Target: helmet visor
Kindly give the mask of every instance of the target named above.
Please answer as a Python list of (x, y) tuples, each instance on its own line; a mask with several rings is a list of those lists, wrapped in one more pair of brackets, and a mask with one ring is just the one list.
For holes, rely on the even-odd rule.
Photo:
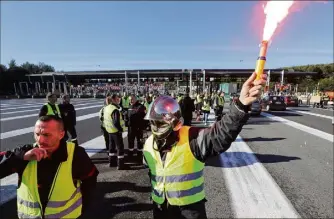
[(152, 103), (150, 105), (146, 115), (144, 119), (147, 120), (152, 120), (169, 121), (171, 118), (176, 117), (181, 117), (181, 113), (179, 105), (176, 101), (168, 96), (160, 96)]

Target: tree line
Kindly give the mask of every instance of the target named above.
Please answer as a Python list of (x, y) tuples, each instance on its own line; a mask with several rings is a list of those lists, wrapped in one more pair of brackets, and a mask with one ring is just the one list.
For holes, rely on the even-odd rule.
[(286, 76), (286, 81), (287, 83), (298, 84), (298, 91), (304, 92), (306, 91), (311, 92), (314, 90), (318, 89), (323, 92), (326, 91), (334, 91), (334, 63), (330, 63), (328, 64), (321, 64), (309, 65), (297, 66), (287, 67), (281, 68), (288, 71), (293, 72), (293, 71), (298, 72), (317, 72), (317, 74), (313, 76), (303, 76), (297, 77), (290, 75), (291, 76)]
[(19, 66), (13, 58), (8, 64), (8, 66), (4, 65), (5, 64), (0, 64), (0, 94), (13, 94), (14, 88), (13, 82), (18, 81), (26, 81), (27, 79), (26, 75), (29, 74), (39, 74), (45, 72), (54, 72), (56, 69), (52, 66), (41, 62), (37, 64), (26, 62), (20, 65)]

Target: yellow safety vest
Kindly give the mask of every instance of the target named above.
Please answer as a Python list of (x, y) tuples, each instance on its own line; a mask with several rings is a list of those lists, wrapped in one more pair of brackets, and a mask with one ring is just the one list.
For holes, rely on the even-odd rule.
[(75, 144), (71, 142), (67, 142), (67, 152), (68, 156), (66, 161), (61, 163), (59, 166), (49, 194), (49, 200), (43, 213), (37, 185), (37, 160), (30, 161), (23, 172), (22, 179), (20, 186), (17, 190), (17, 205), (18, 217), (24, 219), (28, 218), (32, 219), (51, 218), (77, 218), (81, 215), (82, 209), (82, 196), (80, 188), (81, 181), (78, 181), (76, 186), (73, 182), (72, 173), (72, 166), (73, 156), (75, 148)]
[(122, 106), (123, 108), (127, 108), (128, 109), (130, 105), (130, 99), (131, 98), (127, 97), (128, 98), (122, 97)]
[(200, 103), (204, 100), (199, 96), (201, 95), (197, 95), (197, 103)]
[(178, 96), (177, 99), (178, 102), (181, 102), (183, 98), (183, 96)]
[(218, 105), (220, 106), (224, 106), (224, 101), (223, 97), (219, 96), (218, 97)]
[(120, 116), (120, 124), (123, 130), (118, 130), (114, 125), (113, 120), (111, 116), (115, 109), (116, 110), (120, 110), (117, 107), (111, 104), (104, 108), (103, 123), (105, 128), (108, 133), (115, 133), (119, 131), (124, 131), (125, 129), (125, 123), (123, 119), (121, 113)]
[(210, 104), (209, 100), (204, 100), (203, 103), (202, 110), (209, 111), (210, 111)]
[(144, 107), (145, 105), (146, 111), (147, 113), (149, 108), (149, 107), (152, 102), (151, 103), (145, 102)]
[(143, 151), (146, 162), (150, 170), (152, 190), (151, 195), (154, 202), (161, 204), (167, 199), (170, 205), (182, 206), (191, 204), (205, 199), (203, 170), (205, 164), (195, 158), (190, 148), (188, 134), (190, 126), (183, 126), (179, 131), (179, 140), (177, 144), (172, 147), (171, 151), (167, 153), (166, 159), (163, 166), (159, 151), (154, 150), (156, 147), (152, 134), (146, 141)]
[(48, 103), (44, 104), (47, 106), (47, 115), (56, 115), (61, 118), (61, 115), (60, 110), (58, 104), (55, 104), (56, 112), (54, 112), (50, 104)]

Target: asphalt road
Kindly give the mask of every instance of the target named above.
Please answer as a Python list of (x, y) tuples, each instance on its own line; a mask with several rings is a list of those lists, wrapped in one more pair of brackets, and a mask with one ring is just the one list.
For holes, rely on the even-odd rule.
[[(333, 111), (303, 107), (291, 108), (284, 112), (264, 112), (264, 116), (252, 117), (244, 127), (239, 137), (228, 151), (221, 155), (213, 158), (207, 162), (205, 172), (205, 186), (207, 201), (206, 206), (208, 218), (236, 218), (253, 217), (271, 218), (276, 217), (333, 218), (333, 141), (328, 140), (328, 136), (333, 137), (333, 126), (330, 118), (318, 116), (333, 116)], [(107, 154), (103, 151), (104, 145), (99, 128), (99, 122), (96, 114), (102, 105), (103, 100), (89, 99), (76, 99), (72, 101), (77, 109), (77, 128), (79, 143), (86, 148), (100, 172), (92, 206), (83, 218), (152, 218), (152, 207), (150, 199), (150, 186), (147, 171), (137, 160), (126, 160), (129, 169), (120, 171), (108, 167)], [(1, 151), (13, 149), (17, 146), (33, 142), (32, 128), (36, 120), (38, 111), (44, 100), (34, 99), (8, 100), (1, 101)], [(0, 218), (16, 218), (16, 198), (0, 204)], [(9, 183), (13, 176), (1, 180), (1, 195), (4, 200), (6, 195), (15, 190), (13, 183)], [(124, 142), (127, 149), (127, 139), (125, 135)], [(302, 111), (312, 113), (308, 114), (295, 111)], [(229, 111), (227, 105), (225, 111)]]

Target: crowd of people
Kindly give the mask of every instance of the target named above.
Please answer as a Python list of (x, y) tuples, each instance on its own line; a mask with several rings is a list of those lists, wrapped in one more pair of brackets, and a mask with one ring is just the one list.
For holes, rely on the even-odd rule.
[[(224, 94), (219, 92), (211, 94), (205, 93), (196, 95), (195, 101), (190, 97), (188, 92), (183, 96), (151, 94), (144, 96), (125, 93), (121, 96), (115, 93), (108, 93), (99, 117), (109, 159), (109, 166), (117, 166), (118, 170), (125, 169), (123, 134), (127, 128), (128, 136), (128, 156), (138, 156), (143, 164), (148, 169), (151, 186), (151, 198), (153, 202), (153, 219), (169, 218), (206, 219), (203, 169), (207, 159), (226, 151), (237, 137), (249, 117), (248, 113), (251, 105), (261, 94), (261, 88), (265, 85), (266, 75), (257, 81), (255, 72), (244, 84), (240, 93), (240, 97), (232, 103), (229, 112), (222, 117), (222, 113), (224, 102)], [(63, 104), (57, 105), (57, 95), (51, 93), (47, 95), (48, 102), (40, 110), (39, 117), (35, 125), (34, 134), (35, 142), (16, 148), (11, 151), (0, 152), (0, 179), (17, 172), (19, 176), (17, 195), (18, 218), (78, 218), (86, 212), (92, 199), (99, 172), (89, 157), (84, 148), (80, 146), (75, 129), (75, 110), (67, 95), (62, 96)], [(196, 111), (196, 120), (203, 112), (205, 124), (208, 122), (208, 116), (211, 107), (215, 110), (216, 122), (212, 127), (204, 128), (191, 126), (192, 113)], [(145, 129), (150, 129), (151, 135), (143, 142), (143, 133)], [(136, 139), (137, 149), (133, 148)]]

